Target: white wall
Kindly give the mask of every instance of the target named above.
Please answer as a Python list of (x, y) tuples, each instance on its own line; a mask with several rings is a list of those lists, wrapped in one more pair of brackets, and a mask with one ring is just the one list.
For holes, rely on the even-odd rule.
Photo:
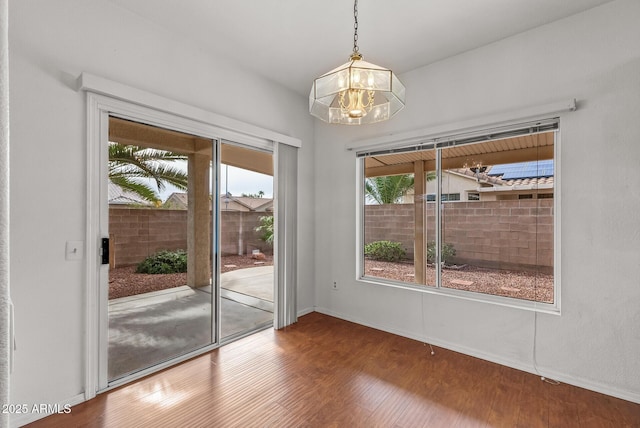
[[(269, 81), (234, 67), (223, 59), (207, 56), (202, 49), (108, 2), (91, 0), (66, 0), (46, 1), (11, 0), (10, 7), (11, 139), (11, 287), (15, 305), (17, 350), (15, 368), (11, 381), (13, 403), (61, 403), (83, 393), (85, 306), (84, 262), (65, 261), (65, 241), (85, 240), (86, 118), (84, 94), (75, 90), (75, 79), (84, 71), (197, 107), (302, 139), (299, 178), (299, 225), (313, 224), (313, 152), (311, 145), (313, 122), (307, 111), (307, 100)], [(311, 310), (314, 304), (313, 283), (313, 230), (301, 227), (299, 233), (299, 271), (298, 310)]]
[[(345, 150), (345, 144), (373, 137), (449, 124), (454, 130), (455, 123), (539, 105), (578, 98), (579, 110), (561, 116), (561, 181), (559, 191), (561, 202), (561, 315), (537, 314), (537, 368), (547, 376), (640, 403), (640, 224), (640, 168), (640, 1), (620, 0), (586, 12), (400, 76), (407, 88), (407, 107), (389, 122), (356, 129), (316, 125), (316, 300), (317, 310), (413, 338), (425, 338), (433, 343), (521, 369), (534, 371), (534, 312), (365, 283), (355, 280), (356, 249), (355, 154)], [(332, 290), (333, 280), (338, 282), (338, 291)]]

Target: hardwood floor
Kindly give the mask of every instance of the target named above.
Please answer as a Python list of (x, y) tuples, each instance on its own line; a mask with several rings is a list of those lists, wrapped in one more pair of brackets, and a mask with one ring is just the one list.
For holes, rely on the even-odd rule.
[(54, 415), (34, 423), (29, 427), (347, 427), (640, 427), (640, 405), (563, 384), (555, 386), (541, 381), (537, 376), (439, 348), (433, 357), (422, 343), (316, 313), (301, 317), (298, 323), (280, 331), (266, 330), (146, 378), (103, 394), (92, 400), (74, 407), (70, 414)]

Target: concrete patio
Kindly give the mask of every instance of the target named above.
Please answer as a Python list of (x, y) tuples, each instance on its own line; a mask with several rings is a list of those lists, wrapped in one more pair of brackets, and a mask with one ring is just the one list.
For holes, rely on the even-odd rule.
[[(211, 286), (194, 289), (185, 285), (180, 287), (111, 300), (109, 304), (109, 335), (108, 378), (112, 380), (208, 345), (212, 342)], [(273, 265), (226, 272), (221, 275), (221, 335), (222, 339), (272, 325), (273, 319)]]

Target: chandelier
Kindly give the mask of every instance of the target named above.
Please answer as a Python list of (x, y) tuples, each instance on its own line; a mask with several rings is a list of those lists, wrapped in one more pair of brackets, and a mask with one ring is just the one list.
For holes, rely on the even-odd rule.
[(364, 61), (358, 47), (358, 17), (357, 0), (354, 0), (354, 28), (353, 51), (348, 62), (315, 79), (312, 86), (309, 98), (309, 110), (312, 115), (328, 123), (357, 125), (377, 122), (386, 120), (390, 118), (404, 107), (405, 99), (405, 87), (391, 70)]

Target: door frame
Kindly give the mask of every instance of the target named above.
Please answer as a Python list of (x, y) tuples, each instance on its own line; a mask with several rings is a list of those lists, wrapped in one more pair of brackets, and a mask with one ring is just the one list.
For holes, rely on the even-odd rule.
[[(108, 341), (108, 289), (99, 285), (107, 279), (108, 271), (100, 262), (100, 241), (108, 227), (107, 181), (108, 149), (108, 123), (110, 115), (151, 125), (196, 135), (213, 140), (228, 140), (253, 148), (271, 151), (274, 155), (274, 197), (281, 200), (283, 216), (276, 207), (274, 215), (276, 227), (275, 296), (295, 296), (297, 268), (290, 260), (295, 260), (296, 242), (289, 237), (295, 236), (297, 188), (292, 186), (293, 191), (278, 191), (286, 174), (282, 174), (280, 183), (278, 164), (285, 164), (297, 172), (297, 150), (290, 150), (301, 146), (301, 140), (222, 116), (92, 75), (83, 73), (78, 82), (78, 89), (86, 92), (87, 122), (87, 177), (86, 230), (87, 252), (86, 273), (85, 400), (91, 399), (97, 394), (167, 367), (220, 346), (217, 332), (216, 342), (208, 346), (110, 383), (107, 378), (106, 361)], [(296, 300), (290, 299), (275, 299), (276, 314), (284, 314), (287, 316), (274, 316), (274, 328), (280, 328), (297, 321)], [(287, 153), (284, 162), (278, 162), (278, 152)], [(219, 310), (215, 308), (216, 329), (219, 330)]]

